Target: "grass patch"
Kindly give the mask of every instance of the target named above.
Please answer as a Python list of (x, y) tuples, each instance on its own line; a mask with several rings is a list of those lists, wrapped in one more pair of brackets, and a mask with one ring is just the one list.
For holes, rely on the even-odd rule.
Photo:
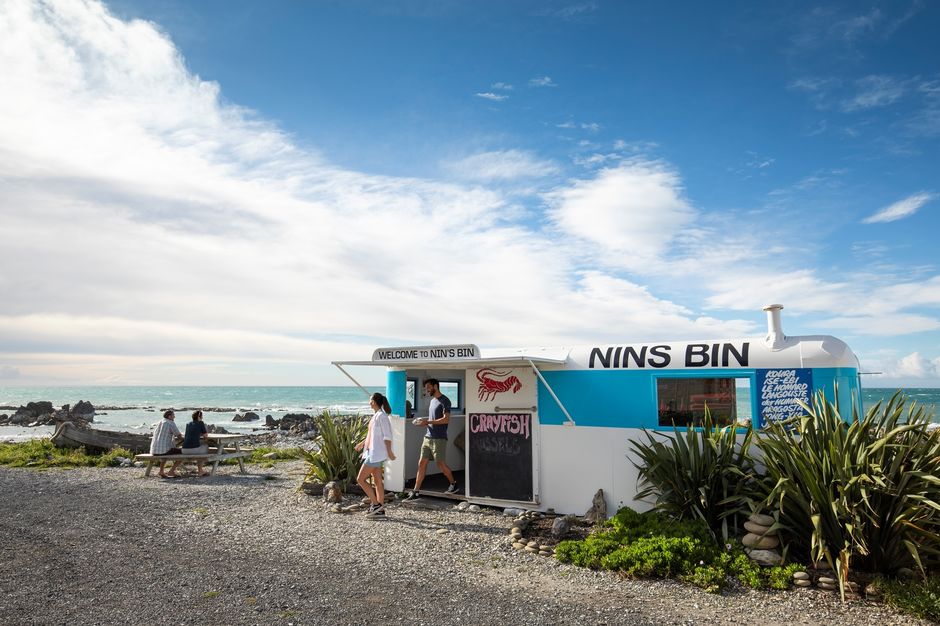
[(203, 599), (209, 599), (218, 597), (221, 593), (217, 591), (207, 591), (202, 594)]
[(881, 579), (879, 583), (883, 590), (885, 603), (907, 613), (940, 623), (940, 576), (932, 576), (922, 581), (904, 581)]
[(0, 443), (0, 465), (11, 467), (23, 467), (39, 469), (52, 468), (99, 467), (112, 467), (121, 466), (118, 457), (133, 459), (135, 455), (128, 450), (121, 448), (114, 449), (108, 452), (97, 454), (87, 452), (84, 447), (78, 448), (58, 448), (48, 439), (36, 439), (23, 442), (7, 443)]

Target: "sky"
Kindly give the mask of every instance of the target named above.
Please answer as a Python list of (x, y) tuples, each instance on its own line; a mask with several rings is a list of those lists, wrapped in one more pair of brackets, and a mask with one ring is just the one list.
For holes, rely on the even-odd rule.
[[(940, 46), (940, 4), (923, 1), (806, 3), (402, 0), (374, 1), (2, 0), (0, 18), (0, 385), (324, 385), (349, 383), (330, 361), (368, 358), (376, 347), (462, 343), (491, 347), (556, 346), (764, 336), (764, 304), (782, 303), (785, 334), (839, 336), (858, 354), (867, 387), (940, 387)], [(361, 374), (370, 385), (384, 383), (384, 371)]]

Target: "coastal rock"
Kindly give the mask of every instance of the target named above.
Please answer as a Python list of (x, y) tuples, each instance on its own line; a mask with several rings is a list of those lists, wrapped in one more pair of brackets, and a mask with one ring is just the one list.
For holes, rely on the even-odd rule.
[(273, 419), (271, 415), (267, 415), (265, 419), (265, 426), (269, 428), (276, 428), (278, 425), (278, 421)]
[(242, 422), (253, 421), (261, 418), (255, 413), (247, 412), (244, 414), (236, 414), (233, 418), (233, 422)]
[(88, 401), (81, 400), (71, 408), (71, 414), (84, 416), (87, 415), (94, 415), (96, 411), (94, 406)]
[(244, 417), (248, 420), (254, 421), (260, 419), (260, 415), (255, 412), (251, 411), (246, 411), (244, 415)]
[(604, 497), (604, 493), (602, 489), (598, 489), (593, 498), (591, 508), (586, 512), (584, 516), (587, 521), (593, 523), (599, 523), (605, 521), (607, 518), (607, 505)]
[(33, 418), (37, 418), (43, 415), (54, 413), (55, 410), (51, 402), (47, 401), (41, 401), (37, 402), (29, 402), (26, 406), (22, 406), (17, 409), (16, 415), (25, 414)]
[(223, 427), (212, 424), (207, 424), (207, 432), (215, 434), (229, 434), (229, 432)]

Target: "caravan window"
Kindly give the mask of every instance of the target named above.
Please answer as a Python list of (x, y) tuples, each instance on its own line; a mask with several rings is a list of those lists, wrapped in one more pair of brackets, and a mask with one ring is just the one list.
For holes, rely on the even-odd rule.
[(657, 378), (657, 400), (659, 425), (668, 427), (677, 426), (701, 425), (707, 405), (716, 426), (722, 426), (744, 423), (750, 420), (750, 381), (746, 378), (664, 378)]
[[(406, 384), (406, 399), (410, 404), (412, 413), (414, 413), (417, 406), (417, 390), (418, 380), (415, 378), (408, 378)], [(410, 419), (412, 415), (405, 416)]]
[(452, 405), (451, 409), (452, 413), (462, 413), (461, 396), (461, 382), (459, 381), (440, 380), (440, 390), (442, 394), (448, 397)]

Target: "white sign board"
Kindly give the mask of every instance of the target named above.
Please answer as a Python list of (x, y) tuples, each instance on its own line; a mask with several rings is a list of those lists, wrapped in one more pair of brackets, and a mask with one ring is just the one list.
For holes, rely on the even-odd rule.
[(412, 346), (401, 347), (379, 348), (374, 351), (372, 361), (378, 363), (389, 363), (423, 361), (435, 362), (450, 361), (457, 361), (480, 358), (480, 349), (474, 344), (462, 344), (460, 345)]

